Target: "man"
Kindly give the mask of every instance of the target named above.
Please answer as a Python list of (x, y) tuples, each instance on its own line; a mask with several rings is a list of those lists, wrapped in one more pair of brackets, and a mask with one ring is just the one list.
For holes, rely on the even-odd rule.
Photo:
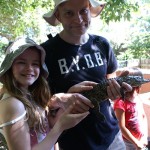
[[(117, 68), (117, 62), (113, 52), (107, 40), (101, 36), (91, 35), (87, 33), (89, 27), (91, 22), (91, 17), (95, 17), (99, 15), (105, 6), (105, 2), (100, 2), (93, 0), (55, 0), (55, 8), (50, 12), (44, 15), (44, 19), (51, 25), (55, 26), (61, 23), (63, 27), (63, 29), (59, 34), (45, 42), (41, 44), (46, 51), (46, 63), (49, 70), (50, 74), (49, 84), (53, 93), (67, 92), (70, 87), (76, 84), (79, 84), (84, 81), (87, 81), (87, 83), (94, 82), (98, 83), (106, 78), (110, 78), (115, 77), (115, 72)], [(119, 128), (118, 123), (111, 106), (110, 100), (106, 100), (100, 104), (101, 113), (105, 116), (105, 120), (101, 120), (97, 118), (95, 114), (91, 111), (90, 115), (75, 127), (64, 132), (58, 140), (60, 149), (65, 150), (124, 150), (125, 148)], [(110, 81), (107, 91), (110, 99), (116, 99), (116, 97), (120, 96), (120, 87), (118, 83), (114, 80)], [(130, 87), (124, 83), (123, 85), (126, 89), (130, 90)]]

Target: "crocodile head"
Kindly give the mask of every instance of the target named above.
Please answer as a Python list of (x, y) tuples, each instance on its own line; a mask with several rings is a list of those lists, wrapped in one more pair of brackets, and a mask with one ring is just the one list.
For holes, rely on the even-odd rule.
[(145, 79), (141, 76), (124, 76), (126, 77), (122, 77), (122, 82), (125, 82), (129, 84), (133, 87), (141, 86), (143, 84), (150, 82), (150, 79)]

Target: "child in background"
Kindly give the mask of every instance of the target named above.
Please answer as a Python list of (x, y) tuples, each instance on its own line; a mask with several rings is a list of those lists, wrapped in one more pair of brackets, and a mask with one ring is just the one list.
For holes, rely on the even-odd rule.
[[(133, 89), (131, 92), (127, 92), (126, 91), (124, 100), (120, 98), (114, 101), (114, 108), (116, 116), (119, 122), (120, 129), (121, 129), (124, 141), (126, 146), (126, 150), (137, 150), (146, 148), (147, 143), (148, 131), (147, 119), (144, 111), (143, 104), (139, 96), (140, 88), (142, 87), (133, 87)], [(133, 68), (129, 69), (129, 75), (134, 75), (134, 76), (138, 75), (142, 76), (142, 72), (138, 69), (136, 68)]]
[[(61, 113), (58, 118), (53, 124), (54, 125), (52, 129), (50, 127), (48, 114), (49, 114), (48, 106), (51, 96), (48, 84), (47, 82), (48, 72), (44, 62), (45, 58), (45, 53), (44, 49), (33, 41), (27, 38), (19, 38), (9, 46), (6, 51), (6, 56), (0, 68), (0, 81), (3, 85), (2, 90), (0, 94), (0, 128), (7, 142), (8, 149), (13, 150), (51, 150), (56, 142), (58, 138), (64, 130), (75, 126), (79, 122), (86, 117), (90, 113), (87, 111), (83, 113), (75, 114), (71, 114), (75, 104), (71, 104), (63, 113), (61, 109)], [(68, 98), (72, 95), (69, 93)]]

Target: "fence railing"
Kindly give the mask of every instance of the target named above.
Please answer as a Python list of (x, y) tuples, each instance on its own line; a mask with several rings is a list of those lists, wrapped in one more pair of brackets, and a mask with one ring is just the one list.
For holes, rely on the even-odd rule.
[(150, 59), (132, 59), (130, 60), (124, 60), (122, 61), (118, 60), (118, 62), (119, 68), (128, 67), (138, 67), (144, 69), (150, 69)]

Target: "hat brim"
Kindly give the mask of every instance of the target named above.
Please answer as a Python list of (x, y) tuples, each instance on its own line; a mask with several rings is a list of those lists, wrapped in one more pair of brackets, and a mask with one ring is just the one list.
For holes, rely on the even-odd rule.
[(13, 44), (13, 43), (7, 48), (6, 52), (6, 56), (1, 64), (0, 69), (0, 82), (3, 83), (2, 78), (5, 73), (10, 69), (15, 59), (26, 50), (31, 47), (34, 47), (40, 51), (41, 55), (41, 62), (42, 72), (41, 70), (43, 77), (47, 78), (49, 74), (48, 70), (44, 61), (45, 61), (45, 50), (40, 46), (35, 43), (27, 43), (19, 47), (17, 50), (13, 51), (10, 52), (11, 47)]
[[(62, 0), (61, 2), (56, 5), (54, 9), (43, 15), (43, 17), (47, 23), (48, 21), (48, 23), (53, 26), (57, 26), (59, 23), (60, 25), (60, 23), (55, 16), (55, 13), (57, 9), (60, 4), (65, 2), (69, 0)], [(106, 4), (106, 2), (101, 1), (89, 0), (89, 1), (91, 5), (91, 9), (90, 10), (91, 12), (91, 16), (94, 17), (98, 16), (102, 11)]]
[(102, 11), (106, 4), (106, 2), (102, 1), (89, 0), (91, 5), (91, 16), (93, 17), (97, 17)]

